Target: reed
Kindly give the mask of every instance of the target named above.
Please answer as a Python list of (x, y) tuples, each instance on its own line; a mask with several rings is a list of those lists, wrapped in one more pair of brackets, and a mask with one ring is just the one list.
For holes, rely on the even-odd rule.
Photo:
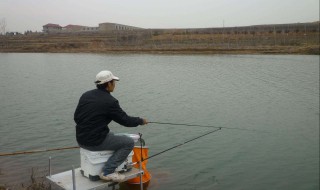
[(39, 175), (39, 170), (35, 168), (32, 168), (31, 171), (30, 178), (25, 181), (25, 182), (17, 184), (5, 185), (7, 184), (0, 184), (0, 190), (51, 190), (52, 188), (51, 184), (50, 183), (46, 178), (45, 174), (43, 174)]

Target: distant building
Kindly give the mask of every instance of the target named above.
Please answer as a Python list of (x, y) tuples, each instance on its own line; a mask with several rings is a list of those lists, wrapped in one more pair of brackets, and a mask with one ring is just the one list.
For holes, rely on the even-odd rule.
[(91, 27), (78, 25), (74, 25), (70, 24), (64, 27), (59, 26), (61, 25), (55, 24), (50, 23), (43, 26), (43, 32), (46, 33), (58, 33), (77, 32), (94, 32), (113, 31), (121, 31), (136, 30), (140, 30), (144, 28), (141, 28), (125, 25), (114, 23), (100, 23), (98, 27)]
[(99, 26), (99, 31), (111, 31), (128, 30), (140, 30), (144, 28), (135, 27), (126, 25), (125, 25), (114, 23), (100, 23)]
[(62, 27), (61, 26), (57, 24), (52, 24), (50, 23), (43, 26), (43, 32), (47, 33), (54, 32), (58, 32), (62, 30)]
[(74, 32), (83, 30), (85, 27), (85, 26), (78, 25), (74, 25), (70, 24), (62, 28), (62, 31), (70, 32)]
[(95, 32), (99, 31), (99, 27), (84, 27), (83, 29), (82, 27), (82, 31), (87, 32)]

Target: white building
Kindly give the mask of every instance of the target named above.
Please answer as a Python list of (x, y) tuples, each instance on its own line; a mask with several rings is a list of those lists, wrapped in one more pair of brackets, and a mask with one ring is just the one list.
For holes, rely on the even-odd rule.
[(140, 30), (144, 28), (135, 27), (126, 25), (125, 25), (114, 23), (100, 23), (99, 26), (99, 31), (111, 31), (128, 30)]
[(43, 26), (43, 32), (48, 33), (53, 32), (57, 32), (62, 31), (62, 27), (61, 26), (57, 24), (52, 24), (50, 23)]
[(61, 27), (61, 26), (57, 24), (52, 24), (50, 23), (43, 26), (43, 32), (48, 33), (57, 33), (76, 32), (94, 32), (113, 31), (121, 31), (138, 30), (142, 30), (143, 28), (136, 27), (125, 25), (114, 23), (100, 23), (98, 27), (91, 27), (78, 25), (74, 25), (70, 24), (64, 27)]

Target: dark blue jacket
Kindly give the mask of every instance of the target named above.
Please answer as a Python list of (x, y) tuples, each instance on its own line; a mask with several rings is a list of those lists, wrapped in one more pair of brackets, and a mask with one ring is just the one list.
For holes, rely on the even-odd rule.
[(96, 146), (102, 143), (106, 136), (109, 132), (108, 124), (113, 120), (121, 125), (128, 127), (135, 127), (143, 124), (143, 120), (141, 118), (128, 116), (121, 108), (117, 99), (114, 98), (107, 90), (101, 89), (95, 89), (86, 92), (81, 96), (77, 107), (74, 114), (74, 120), (76, 123), (76, 135), (77, 141), (80, 145), (89, 146)]

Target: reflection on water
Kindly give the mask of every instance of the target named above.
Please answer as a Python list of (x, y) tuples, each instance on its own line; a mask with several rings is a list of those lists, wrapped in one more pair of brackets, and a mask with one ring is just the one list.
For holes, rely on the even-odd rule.
[[(141, 188), (140, 189), (140, 184), (130, 184), (123, 182), (125, 183), (121, 183), (119, 186), (119, 190), (140, 190)], [(149, 182), (145, 182), (147, 183), (143, 183), (143, 189), (146, 190), (147, 190), (149, 186)]]

